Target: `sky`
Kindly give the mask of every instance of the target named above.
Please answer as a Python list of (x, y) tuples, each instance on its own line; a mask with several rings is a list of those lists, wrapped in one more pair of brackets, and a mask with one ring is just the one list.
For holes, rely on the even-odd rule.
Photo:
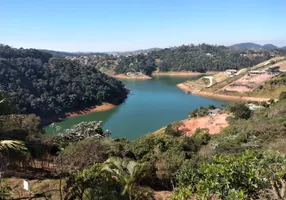
[(79, 51), (88, 52), (125, 51), (158, 47), (163, 48), (173, 46), (204, 43), (210, 44), (227, 45), (243, 42), (254, 42), (260, 44), (271, 43), (280, 46), (286, 46), (286, 28), (285, 23), (286, 15), (286, 0), (0, 0), (0, 43), (16, 47), (47, 49), (63, 51)]

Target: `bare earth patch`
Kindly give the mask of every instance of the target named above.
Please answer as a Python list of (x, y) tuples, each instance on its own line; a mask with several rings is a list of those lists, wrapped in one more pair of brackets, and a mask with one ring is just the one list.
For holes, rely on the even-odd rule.
[(103, 105), (93, 107), (79, 111), (75, 112), (70, 112), (66, 114), (68, 118), (71, 117), (72, 117), (88, 114), (94, 112), (100, 112), (112, 109), (112, 108), (116, 107), (116, 105), (108, 103), (104, 103)]
[(196, 72), (186, 71), (184, 72), (154, 72), (153, 71), (152, 76), (192, 76), (207, 75), (211, 75), (219, 73), (214, 71), (209, 71), (205, 73)]
[(222, 88), (221, 91), (228, 91), (242, 93), (253, 91), (256, 88), (263, 83), (269, 80), (274, 77), (272, 75), (264, 74), (263, 75), (259, 75), (253, 76), (246, 75), (230, 84)]
[(197, 128), (208, 128), (210, 134), (216, 134), (220, 133), (221, 130), (229, 125), (226, 119), (229, 115), (225, 113), (214, 116), (207, 116), (198, 118), (194, 118), (188, 119), (183, 121), (183, 127), (180, 129), (184, 131), (184, 132), (188, 132), (189, 137), (190, 136), (194, 134)]
[(229, 100), (240, 101), (255, 101), (259, 102), (268, 101), (270, 98), (251, 97), (231, 96), (231, 95), (220, 94), (195, 90), (191, 88), (187, 85), (185, 83), (181, 83), (177, 85), (179, 88), (183, 90), (187, 93), (192, 93), (201, 96), (217, 99)]
[(153, 192), (153, 196), (155, 200), (167, 200), (171, 198), (172, 192), (168, 191), (155, 191), (157, 192)]
[(286, 69), (286, 62), (282, 63), (284, 64), (278, 65), (280, 66), (280, 70), (281, 70), (285, 71)]
[(118, 74), (116, 75), (111, 75), (112, 77), (120, 79), (140, 79), (145, 80), (150, 79), (152, 78), (146, 75), (132, 76), (128, 76), (124, 74)]

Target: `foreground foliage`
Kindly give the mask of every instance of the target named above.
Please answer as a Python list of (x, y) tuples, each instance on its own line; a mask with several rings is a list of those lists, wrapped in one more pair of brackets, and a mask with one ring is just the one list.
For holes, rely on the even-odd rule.
[(286, 157), (277, 153), (264, 153), (264, 154), (246, 151), (245, 153), (239, 156), (234, 155), (220, 156), (213, 156), (211, 163), (204, 163), (197, 169), (187, 168), (183, 168), (178, 172), (176, 176), (178, 183), (178, 188), (174, 195), (174, 199), (187, 199), (192, 196), (199, 198), (214, 196), (220, 199), (238, 199), (257, 198), (267, 189), (273, 190), (273, 197), (277, 196), (279, 200), (285, 198), (285, 185), (280, 185), (281, 179), (285, 184), (285, 175)]
[[(232, 104), (225, 109), (233, 114), (228, 118), (229, 126), (216, 135), (211, 135), (203, 128), (198, 129), (194, 135), (188, 137), (178, 133), (178, 123), (171, 124), (166, 132), (150, 134), (133, 141), (125, 139), (113, 139), (109, 137), (109, 132), (102, 129), (101, 123), (97, 122), (82, 123), (69, 130), (63, 132), (58, 135), (64, 140), (57, 140), (55, 136), (46, 137), (41, 134), (42, 130), (39, 124), (39, 118), (34, 115), (4, 115), (0, 116), (3, 122), (0, 128), (0, 136), (1, 142), (0, 155), (7, 159), (5, 167), (16, 171), (31, 169), (35, 172), (40, 168), (34, 168), (31, 163), (40, 161), (55, 164), (53, 171), (58, 180), (66, 179), (60, 182), (64, 187), (63, 191), (58, 189), (66, 199), (152, 199), (155, 191), (173, 191), (173, 199), (285, 199), (286, 169), (286, 150), (285, 146), (286, 138), (286, 101), (282, 99), (278, 102), (271, 102), (263, 109), (249, 112), (244, 104)], [(26, 163), (12, 153), (6, 155), (7, 149), (13, 148), (29, 154), (29, 162)], [(207, 114), (207, 108), (199, 108), (194, 113), (195, 117)], [(1, 180), (3, 193), (8, 194), (9, 187)], [(42, 179), (48, 178), (43, 175)]]

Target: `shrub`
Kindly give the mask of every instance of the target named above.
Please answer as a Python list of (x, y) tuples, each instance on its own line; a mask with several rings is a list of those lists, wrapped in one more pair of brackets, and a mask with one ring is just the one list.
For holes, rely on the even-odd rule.
[(203, 163), (198, 169), (190, 168), (181, 168), (176, 175), (176, 179), (178, 182), (178, 187), (174, 195), (174, 199), (187, 199), (192, 196), (198, 198), (214, 196), (220, 199), (244, 199), (249, 198), (256, 199), (262, 189), (270, 188), (283, 178), (285, 174), (284, 168), (286, 163), (286, 156), (275, 153), (265, 153), (261, 154), (254, 152), (246, 151), (245, 153), (239, 156), (235, 155), (228, 155), (214, 156), (211, 163)]
[(101, 200), (108, 199), (120, 199), (120, 186), (114, 181), (113, 181), (111, 176), (103, 171), (102, 170), (102, 164), (96, 164), (91, 167), (82, 171), (75, 172), (68, 175), (66, 179), (66, 184), (65, 191), (66, 189), (65, 199), (103, 199)]
[(251, 115), (251, 110), (243, 103), (236, 103), (232, 104), (228, 107), (229, 111), (233, 113), (235, 117), (236, 118), (245, 119), (249, 119)]
[(165, 132), (165, 134), (175, 136), (180, 136), (182, 133), (183, 132), (178, 129), (182, 126), (182, 123), (180, 122), (176, 122), (171, 124), (170, 124), (166, 127)]
[(279, 96), (279, 100), (281, 100), (286, 99), (286, 91), (282, 92), (281, 92)]
[(111, 156), (121, 156), (121, 149), (119, 144), (111, 139), (106, 138), (104, 139), (96, 139), (89, 138), (84, 140), (68, 146), (60, 155), (57, 159), (57, 163), (63, 165), (63, 169), (67, 171), (81, 170), (90, 167), (96, 163), (102, 163)]

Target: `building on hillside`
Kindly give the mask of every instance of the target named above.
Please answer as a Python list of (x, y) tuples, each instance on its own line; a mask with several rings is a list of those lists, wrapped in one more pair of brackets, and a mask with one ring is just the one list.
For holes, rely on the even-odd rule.
[(248, 74), (248, 75), (252, 76), (261, 75), (267, 73), (265, 71), (261, 71), (251, 70), (253, 71), (249, 71)]
[(217, 108), (218, 109), (213, 109), (208, 111), (208, 115), (213, 116), (215, 116), (222, 113), (223, 111), (221, 109)]
[(224, 72), (230, 76), (234, 76), (235, 74), (236, 76), (237, 70), (233, 69), (229, 69)]

